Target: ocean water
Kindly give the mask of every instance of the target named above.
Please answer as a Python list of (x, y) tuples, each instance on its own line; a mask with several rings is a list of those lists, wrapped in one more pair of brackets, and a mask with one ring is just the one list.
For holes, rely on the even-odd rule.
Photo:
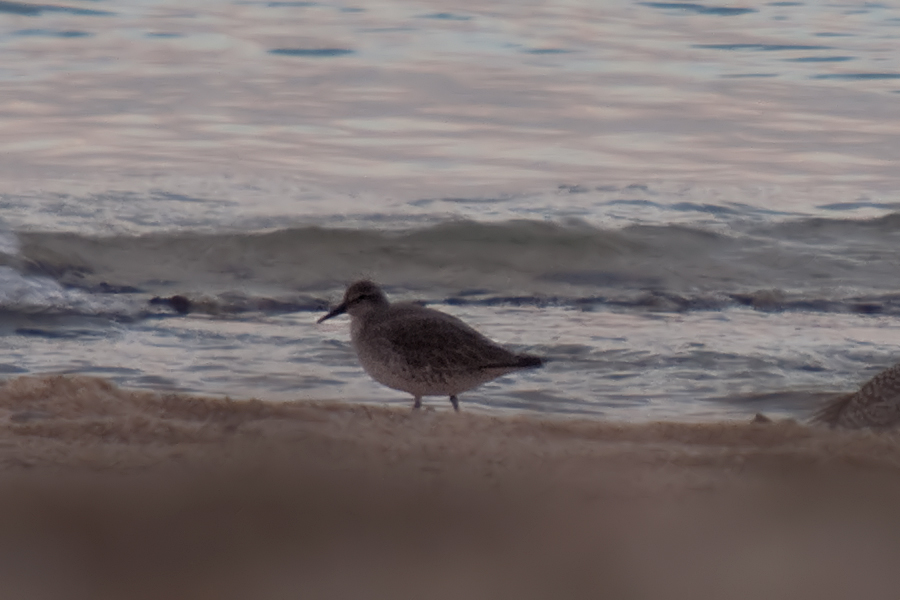
[(462, 318), (510, 347), (547, 356), (546, 368), (501, 378), (461, 397), (465, 410), (586, 415), (625, 420), (746, 418), (758, 412), (804, 419), (828, 395), (846, 391), (900, 359), (900, 190), (900, 5), (808, 2), (411, 2), (99, 1), (0, 2), (0, 374), (75, 373), (104, 376), (124, 386), (268, 400), (339, 399), (354, 402), (409, 403), (405, 395), (376, 385), (361, 371), (349, 346), (346, 318), (314, 324), (353, 279), (372, 277), (395, 299), (419, 299)]

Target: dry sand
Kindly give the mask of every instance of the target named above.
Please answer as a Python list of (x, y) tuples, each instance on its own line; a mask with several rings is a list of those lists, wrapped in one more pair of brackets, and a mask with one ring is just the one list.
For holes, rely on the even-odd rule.
[(115, 599), (464, 598), (468, 600), (514, 598), (816, 599), (900, 597), (900, 439), (891, 433), (837, 432), (790, 423), (616, 424), (598, 421), (492, 416), (334, 404), (234, 401), (121, 390), (103, 379), (53, 376), (14, 378), (0, 387), (0, 564), (2, 599)]

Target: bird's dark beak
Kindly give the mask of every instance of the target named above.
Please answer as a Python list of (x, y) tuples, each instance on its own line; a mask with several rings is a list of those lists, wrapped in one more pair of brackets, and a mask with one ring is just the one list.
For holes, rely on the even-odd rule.
[(336, 307), (329, 312), (318, 320), (317, 319), (317, 324), (331, 318), (345, 313), (347, 309), (346, 303), (342, 303)]

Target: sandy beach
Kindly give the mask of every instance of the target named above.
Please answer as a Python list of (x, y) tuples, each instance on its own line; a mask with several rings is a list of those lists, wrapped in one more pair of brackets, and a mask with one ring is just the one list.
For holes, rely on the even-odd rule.
[(890, 598), (900, 592), (900, 576), (894, 567), (900, 554), (900, 523), (895, 508), (900, 497), (900, 447), (894, 434), (841, 433), (794, 423), (623, 423), (410, 410), (335, 403), (271, 403), (134, 392), (93, 377), (17, 377), (0, 386), (0, 478), (0, 568), (5, 598), (550, 598)]

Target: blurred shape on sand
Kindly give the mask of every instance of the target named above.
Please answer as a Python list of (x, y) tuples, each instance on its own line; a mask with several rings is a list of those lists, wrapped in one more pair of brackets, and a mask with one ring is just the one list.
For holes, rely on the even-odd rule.
[(895, 365), (879, 373), (868, 381), (856, 392), (838, 397), (830, 401), (813, 417), (813, 421), (834, 427), (851, 429), (862, 428), (872, 428), (883, 429), (895, 427), (900, 421), (900, 365)]

